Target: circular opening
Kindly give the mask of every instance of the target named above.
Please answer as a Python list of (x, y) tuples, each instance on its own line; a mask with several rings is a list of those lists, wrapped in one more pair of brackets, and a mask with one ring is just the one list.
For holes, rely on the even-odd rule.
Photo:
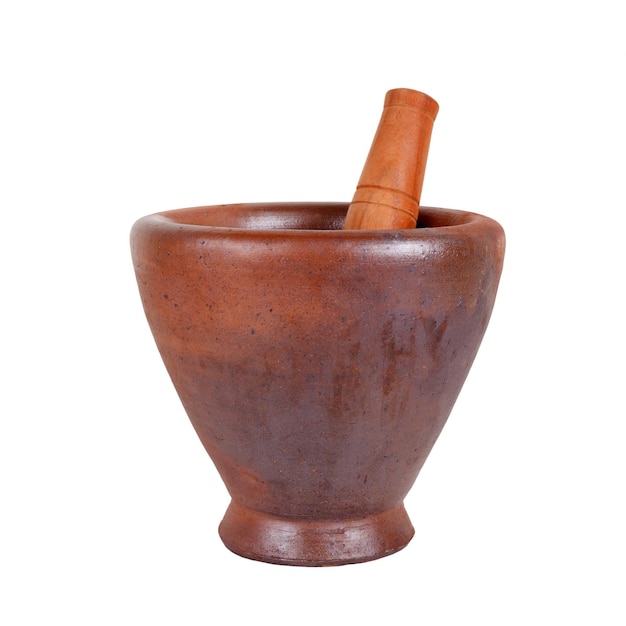
[[(350, 233), (387, 233), (395, 231), (343, 231), (343, 223), (350, 203), (252, 203), (206, 206), (175, 210), (160, 213), (153, 217), (193, 229), (206, 228), (264, 231), (288, 230), (307, 231), (340, 231), (345, 234)], [(473, 213), (428, 207), (421, 207), (416, 228), (401, 232), (412, 232), (424, 229), (456, 227), (476, 221), (489, 219)]]

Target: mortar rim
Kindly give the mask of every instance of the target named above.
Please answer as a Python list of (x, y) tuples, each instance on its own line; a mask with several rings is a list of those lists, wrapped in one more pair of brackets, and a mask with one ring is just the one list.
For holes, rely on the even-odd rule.
[[(500, 224), (495, 220), (482, 214), (470, 211), (429, 206), (421, 206), (417, 227), (413, 229), (381, 230), (342, 230), (343, 221), (350, 202), (316, 201), (298, 201), (292, 202), (280, 201), (278, 202), (252, 202), (204, 205), (157, 212), (143, 217), (136, 222), (134, 227), (150, 226), (181, 234), (181, 230), (189, 235), (212, 234), (247, 236), (270, 236), (280, 238), (294, 238), (321, 237), (325, 239), (350, 239), (385, 240), (401, 238), (413, 239), (441, 235), (467, 235), (476, 229), (491, 228), (503, 230)], [(307, 228), (276, 226), (253, 227), (196, 223), (188, 221), (191, 216), (206, 215), (211, 210), (218, 211), (237, 209), (251, 212), (264, 210), (278, 212), (315, 210), (328, 211), (330, 219), (334, 216), (333, 227), (323, 228)], [(187, 221), (176, 219), (185, 216)]]

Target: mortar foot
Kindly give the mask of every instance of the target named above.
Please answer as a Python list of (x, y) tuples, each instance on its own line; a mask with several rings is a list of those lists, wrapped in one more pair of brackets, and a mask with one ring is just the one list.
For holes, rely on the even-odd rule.
[(219, 527), (219, 534), (226, 547), (236, 554), (250, 559), (279, 564), (306, 566), (328, 566), (362, 562), (377, 559), (396, 552), (406, 546), (414, 535), (414, 529), (403, 505), (390, 510), (356, 519), (322, 520), (312, 520), (272, 516), (231, 502)]

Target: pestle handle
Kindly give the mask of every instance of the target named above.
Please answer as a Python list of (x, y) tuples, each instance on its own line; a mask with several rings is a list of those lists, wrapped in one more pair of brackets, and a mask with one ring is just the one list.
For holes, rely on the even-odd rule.
[(416, 227), (420, 199), (433, 124), (439, 109), (437, 102), (425, 93), (403, 88), (387, 91), (382, 115), (356, 190), (346, 216), (344, 229), (407, 229)]

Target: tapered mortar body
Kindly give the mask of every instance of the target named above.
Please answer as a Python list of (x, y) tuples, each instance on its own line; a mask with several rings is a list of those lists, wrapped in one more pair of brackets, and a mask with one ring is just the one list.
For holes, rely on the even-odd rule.
[(469, 371), (491, 315), (504, 256), (504, 232), (494, 220), (473, 213), (421, 207), (417, 228), (408, 230), (358, 231), (341, 230), (348, 203), (270, 203), (227, 205), (178, 210), (148, 216), (135, 223), (131, 236), (132, 256), (144, 309), (161, 355), (190, 420), (233, 498), (218, 531), (227, 548), (245, 557), (277, 563), (301, 565), (329, 565), (373, 560), (404, 548), (415, 532), (402, 504), (447, 419)]

